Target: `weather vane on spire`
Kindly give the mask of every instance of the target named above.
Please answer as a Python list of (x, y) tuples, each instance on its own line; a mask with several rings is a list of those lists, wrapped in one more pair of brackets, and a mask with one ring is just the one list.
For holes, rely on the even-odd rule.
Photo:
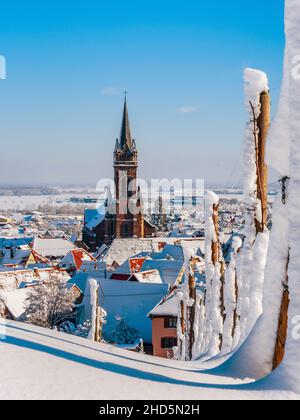
[(125, 88), (124, 93), (125, 101), (127, 98), (128, 90), (126, 89)]

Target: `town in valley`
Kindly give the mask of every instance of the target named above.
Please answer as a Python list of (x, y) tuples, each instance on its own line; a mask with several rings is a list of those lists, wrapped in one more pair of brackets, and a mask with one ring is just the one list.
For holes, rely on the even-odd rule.
[(129, 417), (136, 415), (200, 415), (202, 400), (300, 400), (300, 286), (300, 123), (300, 0), (213, 2), (195, 0), (90, 2), (5, 2), (0, 9), (0, 400), (98, 400), (94, 414)]

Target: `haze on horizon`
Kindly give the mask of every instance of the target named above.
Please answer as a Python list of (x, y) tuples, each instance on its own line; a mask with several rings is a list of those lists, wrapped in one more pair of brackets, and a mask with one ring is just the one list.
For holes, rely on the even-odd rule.
[(116, 1), (112, 4), (101, 0), (78, 1), (71, 6), (67, 0), (55, 1), (45, 5), (36, 0), (10, 2), (0, 4), (0, 52), (7, 60), (7, 80), (0, 80), (0, 184), (96, 184), (98, 179), (112, 177), (112, 159), (115, 140), (119, 135), (122, 113), (124, 88), (128, 90), (128, 102), (132, 133), (139, 150), (139, 176), (143, 178), (204, 178), (207, 183), (239, 183), (242, 177), (242, 156), (245, 121), (242, 72), (245, 67), (255, 67), (264, 71), (269, 75), (274, 115), (281, 83), (284, 40), (283, 15), (283, 0), (252, 0), (252, 8), (245, 8), (245, 1), (235, 0), (210, 2), (195, 0)]

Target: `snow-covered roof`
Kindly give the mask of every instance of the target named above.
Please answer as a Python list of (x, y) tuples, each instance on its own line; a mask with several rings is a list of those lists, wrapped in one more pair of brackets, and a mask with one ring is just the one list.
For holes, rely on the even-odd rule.
[(68, 240), (60, 238), (56, 239), (43, 239), (35, 236), (33, 244), (33, 249), (43, 256), (45, 257), (56, 258), (63, 257), (71, 250), (76, 248), (73, 243)]
[(15, 265), (21, 264), (23, 262), (29, 257), (31, 253), (31, 248), (27, 245), (21, 245), (20, 247), (15, 250), (12, 255), (11, 249), (5, 249), (4, 252), (4, 256), (2, 260), (1, 259), (1, 264), (4, 265), (10, 264)]
[[(182, 288), (177, 288), (179, 289), (176, 289), (167, 296), (162, 299), (162, 301), (157, 304), (151, 311), (148, 315), (149, 317), (166, 316), (178, 317), (178, 302), (177, 293), (181, 293)], [(205, 292), (205, 288), (206, 287), (197, 285), (197, 289), (196, 290), (197, 296), (201, 296), (203, 298)]]
[(30, 291), (25, 288), (21, 288), (23, 289), (19, 289), (12, 291), (7, 292), (3, 291), (0, 292), (0, 298), (4, 303), (6, 307), (9, 312), (13, 317), (15, 320), (19, 320), (24, 314), (24, 313), (26, 309), (26, 300)]
[(115, 262), (121, 265), (131, 257), (139, 254), (143, 252), (153, 252), (153, 244), (151, 239), (115, 239), (112, 244), (105, 257), (105, 261), (110, 265), (111, 265)]
[(67, 269), (73, 269), (80, 270), (84, 262), (90, 262), (97, 263), (97, 260), (91, 255), (86, 251), (84, 249), (78, 248), (79, 249), (74, 249), (69, 252), (63, 259), (60, 263), (60, 266), (63, 267)]
[(184, 258), (182, 246), (178, 245), (168, 244), (167, 243), (164, 247), (163, 251), (156, 253), (151, 256), (154, 260), (155, 258), (159, 259), (163, 259), (172, 258), (176, 260), (183, 260)]
[(181, 271), (183, 267), (183, 261), (161, 260), (152, 260), (148, 259), (150, 260), (146, 260), (143, 266), (143, 270), (147, 271), (152, 270), (158, 270), (160, 274), (162, 280), (164, 284), (168, 284), (173, 286), (178, 278)]
[(58, 270), (51, 267), (44, 267), (41, 269), (8, 268), (4, 267), (0, 269), (0, 288), (6, 291), (10, 291), (14, 290), (19, 287), (21, 283), (31, 283), (35, 281), (39, 281), (37, 282), (48, 280), (53, 277), (58, 277), (63, 280), (67, 281), (71, 278), (65, 270)]
[(178, 300), (176, 297), (175, 292), (161, 302), (150, 312), (148, 316), (151, 317), (164, 316), (168, 316), (177, 317), (178, 315)]
[(85, 293), (87, 287), (88, 287), (90, 278), (91, 279), (96, 279), (97, 281), (104, 280), (105, 278), (105, 271), (97, 271), (92, 273), (88, 272), (79, 272), (72, 278), (71, 283), (77, 285), (77, 287)]
[(103, 205), (98, 209), (94, 210), (90, 210), (86, 211), (85, 216), (85, 226), (90, 230), (92, 230), (100, 224), (105, 219), (106, 209), (104, 205)]
[(150, 271), (143, 272), (139, 273), (135, 273), (134, 276), (137, 280), (138, 282), (143, 283), (162, 284), (163, 282), (161, 278), (160, 274), (158, 270), (152, 270)]
[(8, 237), (2, 238), (0, 236), (0, 249), (14, 247), (16, 248), (22, 245), (30, 244), (33, 240), (33, 237), (26, 238), (24, 237), (16, 237), (6, 238)]
[(97, 261), (96, 262), (92, 261), (83, 261), (83, 262), (78, 272), (84, 273), (88, 273), (101, 272), (103, 276), (106, 269), (106, 263)]
[(196, 239), (184, 239), (180, 241), (181, 244), (183, 248), (191, 248), (196, 250), (196, 255), (200, 255), (198, 251), (200, 250), (202, 255), (205, 255), (205, 239), (203, 238), (198, 238)]
[[(149, 253), (143, 253), (138, 255), (141, 257), (146, 257), (141, 270), (141, 273), (154, 271), (158, 271), (162, 282), (165, 284), (174, 285), (182, 269), (184, 264), (183, 260), (172, 260), (164, 259), (160, 260), (151, 258)], [(128, 260), (118, 268), (113, 274), (131, 274), (130, 266), (129, 264), (129, 260)]]
[[(203, 239), (191, 239), (185, 238), (178, 240), (178, 238), (150, 238), (138, 239), (135, 238), (131, 239), (115, 239), (112, 244), (105, 257), (105, 260), (110, 266), (115, 262), (121, 265), (126, 261), (133, 256), (137, 256), (143, 253), (158, 253), (163, 250), (162, 246), (171, 245), (176, 245), (184, 247), (201, 249), (201, 250), (204, 255), (205, 248)], [(169, 247), (169, 251), (175, 259), (180, 255), (180, 251), (176, 249), (171, 250)]]
[(17, 227), (13, 227), (9, 226), (0, 229), (0, 235), (4, 238), (2, 239), (7, 239), (14, 238), (18, 237), (19, 233), (19, 228)]

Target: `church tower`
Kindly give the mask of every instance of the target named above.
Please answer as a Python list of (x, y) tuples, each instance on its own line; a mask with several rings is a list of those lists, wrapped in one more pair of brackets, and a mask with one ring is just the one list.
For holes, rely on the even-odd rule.
[(116, 145), (114, 153), (114, 173), (116, 193), (116, 208), (115, 231), (115, 238), (133, 238), (136, 234), (137, 230), (135, 226), (139, 218), (138, 215), (134, 215), (132, 211), (130, 211), (130, 204), (133, 199), (137, 197), (137, 181), (138, 155), (135, 141), (132, 139), (131, 134), (126, 97), (125, 98), (123, 116), (120, 138), (116, 140)]
[(114, 201), (109, 187), (107, 190), (107, 199), (104, 206), (105, 214), (103, 218), (103, 208), (93, 210), (87, 209), (85, 212), (85, 218), (83, 230), (83, 242), (90, 251), (94, 252), (104, 244), (110, 246), (114, 239), (133, 238), (150, 238), (156, 235), (156, 227), (151, 224), (144, 212), (144, 205), (141, 190), (137, 184), (138, 154), (135, 142), (131, 137), (131, 133), (127, 105), (127, 101), (125, 97), (120, 139), (117, 139), (114, 154), (114, 170), (115, 192), (115, 199)]

